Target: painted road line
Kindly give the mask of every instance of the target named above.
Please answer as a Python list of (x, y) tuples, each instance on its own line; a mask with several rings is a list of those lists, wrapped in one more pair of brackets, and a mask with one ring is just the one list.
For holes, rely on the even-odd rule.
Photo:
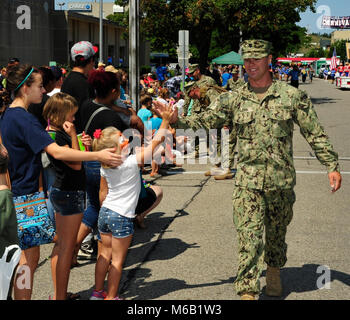
[[(168, 175), (185, 174), (203, 174), (208, 171), (180, 171), (176, 172), (172, 171), (166, 171), (164, 172)], [(327, 172), (325, 171), (296, 171), (297, 174), (327, 174)], [(350, 172), (341, 172), (342, 175), (346, 175), (350, 174)]]

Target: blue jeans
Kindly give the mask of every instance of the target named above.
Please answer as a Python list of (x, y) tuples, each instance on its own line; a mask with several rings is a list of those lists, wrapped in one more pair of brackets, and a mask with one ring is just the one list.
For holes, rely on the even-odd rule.
[(84, 204), (84, 191), (80, 190), (74, 191), (67, 191), (61, 190), (57, 188), (51, 187), (50, 190), (50, 199), (54, 207), (56, 212), (64, 216), (68, 216), (76, 214), (79, 214), (83, 212)]
[(93, 161), (88, 162), (84, 162), (84, 165), (86, 177), (86, 192), (88, 200), (88, 204), (86, 209), (84, 212), (82, 221), (88, 228), (94, 229), (97, 225), (100, 207), (99, 197), (100, 179), (100, 168), (101, 166), (99, 162)]
[(112, 233), (112, 236), (116, 238), (124, 238), (133, 235), (134, 231), (133, 218), (129, 218), (121, 215), (116, 212), (105, 207), (101, 207), (100, 214), (98, 220), (98, 229), (100, 233)]

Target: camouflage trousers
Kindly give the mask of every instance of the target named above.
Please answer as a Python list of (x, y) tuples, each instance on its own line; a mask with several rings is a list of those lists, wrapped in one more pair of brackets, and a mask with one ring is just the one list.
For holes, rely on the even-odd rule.
[[(264, 191), (248, 189), (236, 186), (233, 193), (233, 220), (238, 234), (239, 250), (239, 263), (237, 275), (234, 285), (236, 291), (239, 295), (246, 292), (260, 293), (260, 277), (264, 266), (264, 262), (271, 267), (280, 267), (284, 266), (287, 260), (286, 254), (287, 250), (287, 245), (285, 239), (288, 224), (291, 222), (293, 214), (292, 208), (295, 201), (295, 194), (293, 189)], [(265, 229), (265, 245), (263, 237)]]
[[(218, 129), (216, 138), (217, 140), (216, 156), (213, 163), (218, 164), (220, 163), (222, 168), (227, 169), (234, 169), (234, 153), (236, 138), (234, 134), (232, 133), (226, 135), (222, 135), (221, 131), (219, 130)], [(210, 152), (214, 152), (212, 148), (210, 148)]]

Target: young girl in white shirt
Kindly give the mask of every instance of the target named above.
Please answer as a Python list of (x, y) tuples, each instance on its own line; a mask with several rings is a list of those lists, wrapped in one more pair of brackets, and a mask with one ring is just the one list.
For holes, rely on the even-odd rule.
[[(117, 295), (122, 272), (122, 269), (132, 238), (134, 231), (133, 221), (136, 216), (135, 211), (138, 201), (140, 190), (140, 168), (143, 164), (145, 159), (149, 159), (152, 155), (154, 150), (162, 141), (169, 126), (170, 119), (173, 116), (172, 107), (165, 107), (161, 114), (163, 121), (159, 131), (150, 144), (135, 154), (128, 156), (129, 148), (125, 147), (127, 142), (123, 137), (119, 130), (113, 127), (109, 127), (103, 130), (96, 130), (94, 134), (93, 150), (102, 150), (111, 146), (116, 147), (117, 152), (125, 156), (125, 160), (122, 165), (113, 168), (102, 164), (101, 171), (100, 196), (101, 207), (98, 220), (98, 227), (101, 237), (102, 245), (101, 252), (98, 258), (95, 269), (95, 288), (90, 299), (93, 300), (123, 300)], [(104, 292), (104, 281), (108, 271), (108, 290)]]

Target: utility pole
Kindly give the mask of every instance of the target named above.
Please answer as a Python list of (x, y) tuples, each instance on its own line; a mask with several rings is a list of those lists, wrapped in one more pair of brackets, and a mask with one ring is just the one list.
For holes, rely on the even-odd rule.
[(133, 103), (133, 107), (137, 112), (139, 109), (139, 55), (139, 0), (130, 0), (129, 3), (129, 95)]
[(99, 24), (100, 22), (99, 29), (99, 62), (103, 62), (103, 0), (100, 0), (100, 19)]

